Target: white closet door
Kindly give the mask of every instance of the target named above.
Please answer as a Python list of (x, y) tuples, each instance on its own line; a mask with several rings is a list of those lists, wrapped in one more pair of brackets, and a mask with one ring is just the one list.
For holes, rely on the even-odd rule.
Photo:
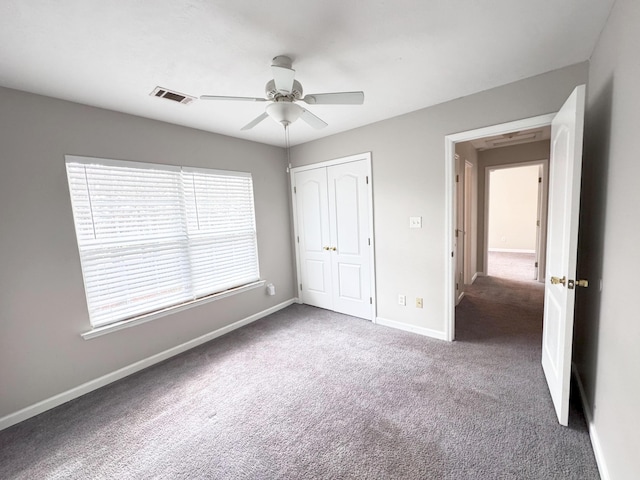
[(370, 320), (374, 319), (373, 290), (373, 280), (374, 276), (371, 213), (370, 157), (366, 155), (343, 162), (332, 161), (327, 164), (293, 170), (293, 177), (298, 267), (300, 279), (299, 298), (303, 303)]
[(328, 309), (333, 309), (333, 293), (331, 283), (331, 259), (329, 221), (327, 189), (327, 173), (326, 168), (312, 169), (295, 173), (297, 222), (299, 241), (299, 255), (302, 289), (302, 301), (307, 304)]
[(364, 160), (327, 167), (329, 220), (331, 241), (331, 263), (333, 298), (333, 309), (339, 312), (371, 320), (372, 318), (369, 239), (369, 203), (367, 186), (368, 163)]

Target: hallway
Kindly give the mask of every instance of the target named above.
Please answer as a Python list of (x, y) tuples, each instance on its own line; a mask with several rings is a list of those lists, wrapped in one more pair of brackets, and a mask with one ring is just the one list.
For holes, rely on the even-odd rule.
[[(464, 298), (456, 309), (456, 342), (476, 345), (484, 350), (483, 367), (491, 380), (499, 385), (499, 402), (506, 402), (521, 413), (521, 424), (514, 424), (513, 429), (528, 429), (530, 435), (535, 435), (533, 441), (548, 442), (550, 437), (557, 438), (557, 442), (537, 446), (545, 454), (539, 458), (540, 462), (552, 462), (559, 456), (571, 455), (582, 472), (581, 479), (599, 478), (586, 423), (581, 407), (577, 388), (572, 385), (572, 390), (568, 428), (558, 424), (541, 366), (542, 323), (543, 315), (544, 285), (534, 281), (515, 281), (511, 279), (488, 276), (477, 278), (473, 285), (467, 287)], [(577, 478), (569, 474), (564, 478)]]

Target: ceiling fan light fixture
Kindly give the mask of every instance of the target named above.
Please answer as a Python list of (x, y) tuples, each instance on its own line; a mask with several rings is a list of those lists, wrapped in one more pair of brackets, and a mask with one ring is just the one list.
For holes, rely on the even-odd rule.
[(302, 107), (296, 104), (289, 102), (275, 102), (266, 106), (266, 111), (270, 117), (282, 125), (286, 126), (294, 122), (299, 118), (303, 111)]

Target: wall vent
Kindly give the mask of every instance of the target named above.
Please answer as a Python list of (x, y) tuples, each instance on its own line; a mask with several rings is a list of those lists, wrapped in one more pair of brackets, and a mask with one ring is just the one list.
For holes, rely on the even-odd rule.
[(152, 96), (163, 98), (183, 104), (187, 105), (193, 102), (197, 98), (192, 96), (184, 94), (161, 87), (157, 87), (149, 94)]

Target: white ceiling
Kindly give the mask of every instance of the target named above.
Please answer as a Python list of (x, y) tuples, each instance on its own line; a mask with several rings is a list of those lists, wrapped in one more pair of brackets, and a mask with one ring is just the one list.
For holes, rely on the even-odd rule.
[(250, 131), (240, 132), (240, 128), (264, 111), (265, 103), (196, 101), (187, 106), (148, 95), (157, 85), (195, 96), (204, 94), (263, 97), (265, 83), (271, 78), (270, 63), (274, 55), (289, 55), (305, 93), (362, 90), (366, 93), (364, 106), (308, 106), (309, 110), (330, 124), (324, 130), (315, 130), (300, 120), (290, 127), (291, 144), (302, 143), (569, 65), (588, 59), (614, 0), (492, 0), (484, 3), (476, 0), (327, 0), (313, 2), (297, 0), (57, 0), (1, 0), (0, 5), (0, 85), (274, 145), (284, 145), (283, 128), (269, 118)]

